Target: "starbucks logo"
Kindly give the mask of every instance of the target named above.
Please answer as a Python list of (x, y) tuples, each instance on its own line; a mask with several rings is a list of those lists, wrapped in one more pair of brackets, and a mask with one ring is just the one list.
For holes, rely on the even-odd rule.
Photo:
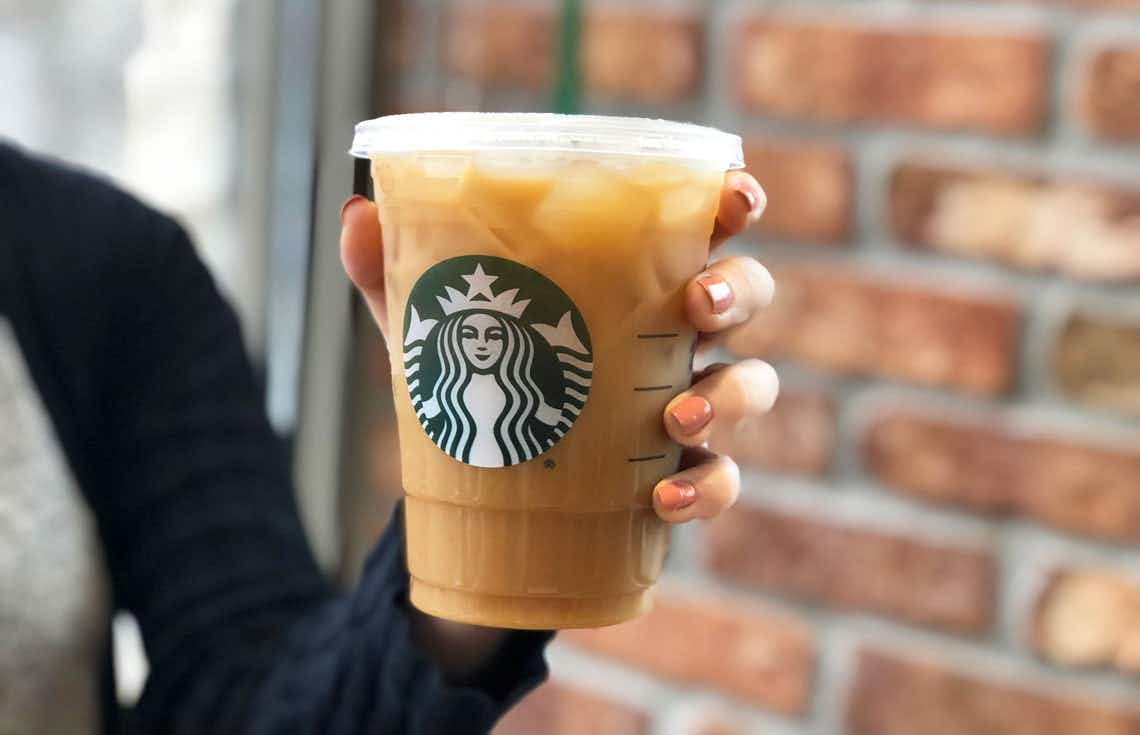
[(410, 293), (405, 311), (403, 356), (410, 397), (418, 419), (431, 440), (451, 457), (478, 467), (505, 467), (530, 460), (555, 444), (570, 429), (587, 400), (594, 363), (588, 330), (578, 309), (557, 285), (536, 271), (510, 260), (489, 256), (459, 256), (436, 264), (421, 276)]

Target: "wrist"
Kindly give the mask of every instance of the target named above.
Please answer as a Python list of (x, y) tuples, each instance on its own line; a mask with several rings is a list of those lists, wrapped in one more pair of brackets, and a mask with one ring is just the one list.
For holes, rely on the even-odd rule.
[(448, 679), (461, 681), (477, 673), (491, 662), (507, 638), (509, 630), (465, 624), (434, 617), (414, 608), (410, 608), (412, 638), (440, 667)]

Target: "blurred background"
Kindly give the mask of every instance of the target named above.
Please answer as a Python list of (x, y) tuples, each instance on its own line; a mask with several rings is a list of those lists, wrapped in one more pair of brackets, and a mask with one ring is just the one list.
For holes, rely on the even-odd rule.
[[(956, 735), (960, 733), (1120, 735), (1140, 732), (1140, 118), (1140, 0), (855, 0), (638, 2), (301, 0), (79, 0), (0, 3), (0, 136), (97, 168), (186, 223), (242, 317), (248, 347), (264, 373), (269, 414), (292, 446), (301, 504), (314, 546), (327, 571), (348, 585), (401, 490), (385, 348), (344, 282), (336, 257), (337, 212), (353, 181), (347, 150), (354, 121), (379, 114), (443, 109), (568, 110), (697, 120), (743, 134), (749, 168), (769, 192), (762, 225), (727, 247), (762, 259), (776, 274), (779, 295), (769, 315), (726, 343), (731, 355), (764, 357), (777, 364), (785, 390), (770, 417), (722, 432), (715, 444), (739, 458), (745, 481), (740, 506), (715, 522), (678, 530), (655, 612), (633, 624), (563, 634), (551, 648), (552, 680), (508, 717), (499, 733)], [(131, 698), (146, 673), (126, 621), (120, 625), (120, 695)]]

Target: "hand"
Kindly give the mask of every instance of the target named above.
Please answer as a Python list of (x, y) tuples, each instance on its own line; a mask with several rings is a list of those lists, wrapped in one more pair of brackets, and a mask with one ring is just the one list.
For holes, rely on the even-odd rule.
[[(665, 521), (678, 523), (697, 518), (712, 518), (732, 505), (739, 494), (739, 471), (731, 458), (710, 452), (704, 445), (716, 424), (730, 424), (770, 410), (779, 387), (775, 372), (766, 362), (748, 360), (732, 365), (713, 365), (694, 376), (693, 385), (668, 403), (663, 418), (667, 434), (684, 447), (680, 472), (659, 482), (653, 492), (654, 510)], [(731, 257), (713, 263), (686, 285), (687, 316), (705, 340), (748, 321), (772, 301), (774, 284), (769, 272), (751, 257)], [(388, 339), (382, 251), (382, 234), (375, 206), (364, 197), (354, 196), (342, 208), (341, 258), (347, 274), (360, 292), (384, 338)], [(451, 677), (464, 677), (479, 669), (503, 641), (504, 631), (449, 622), (414, 611), (412, 633), (418, 644), (428, 650)], [(758, 219), (766, 206), (766, 195), (753, 177), (740, 171), (726, 174), (710, 244), (711, 251)]]
[[(716, 516), (735, 502), (739, 492), (739, 472), (730, 457), (717, 455), (703, 447), (716, 424), (731, 425), (770, 409), (778, 393), (778, 380), (772, 367), (760, 360), (746, 360), (733, 365), (714, 365), (695, 375), (693, 385), (668, 403), (663, 418), (667, 434), (685, 447), (680, 472), (659, 482), (653, 492), (654, 509), (663, 520), (676, 523)], [(745, 323), (773, 300), (774, 284), (769, 272), (751, 257), (730, 257), (713, 263), (686, 285), (687, 316), (705, 340)], [(380, 330), (387, 340), (387, 319), (383, 276), (382, 235), (375, 205), (359, 195), (348, 200), (342, 209), (341, 258), (347, 274), (364, 298)], [(740, 171), (727, 173), (709, 249), (714, 249), (758, 219), (766, 206), (766, 195), (753, 177)]]
[[(684, 446), (680, 472), (659, 482), (653, 492), (654, 509), (662, 519), (674, 523), (713, 518), (735, 503), (740, 489), (739, 470), (730, 457), (713, 453), (704, 446), (717, 425), (728, 426), (770, 410), (778, 394), (778, 380), (774, 369), (767, 362), (751, 359), (730, 365), (721, 363), (710, 366), (694, 375), (692, 387), (670, 400), (665, 410), (664, 423), (670, 438)], [(715, 261), (687, 284), (685, 293), (688, 318), (700, 333), (700, 341), (709, 342), (731, 329), (747, 323), (772, 301), (775, 287), (769, 271), (752, 257), (737, 256)], [(710, 246), (713, 251), (731, 236), (737, 235), (762, 216), (766, 203), (765, 194), (754, 178), (742, 172), (731, 172), (726, 176)]]

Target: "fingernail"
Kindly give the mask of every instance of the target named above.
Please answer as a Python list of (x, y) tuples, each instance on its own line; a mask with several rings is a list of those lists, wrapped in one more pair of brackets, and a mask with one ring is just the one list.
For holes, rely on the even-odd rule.
[(682, 432), (688, 436), (701, 430), (710, 420), (712, 416), (712, 408), (710, 403), (701, 396), (691, 395), (681, 400), (671, 409), (670, 413), (680, 426)]
[(697, 498), (696, 488), (692, 483), (682, 480), (673, 480), (661, 484), (657, 489), (658, 500), (662, 507), (670, 511), (677, 511), (685, 508), (693, 504)]
[(340, 220), (343, 227), (345, 220), (345, 214), (349, 207), (357, 201), (366, 199), (367, 198), (359, 194), (354, 194), (345, 201), (340, 210)]
[(758, 198), (755, 192), (749, 189), (736, 189), (737, 193), (745, 200), (749, 214), (756, 208), (758, 202)]
[(697, 281), (708, 297), (714, 314), (720, 314), (726, 312), (732, 305), (734, 301), (734, 294), (728, 282), (722, 276), (712, 273), (706, 273), (697, 277)]
[(762, 213), (766, 205), (766, 198), (762, 191), (748, 187), (742, 187), (736, 191), (746, 202), (748, 209), (748, 217), (752, 219), (758, 218)]

